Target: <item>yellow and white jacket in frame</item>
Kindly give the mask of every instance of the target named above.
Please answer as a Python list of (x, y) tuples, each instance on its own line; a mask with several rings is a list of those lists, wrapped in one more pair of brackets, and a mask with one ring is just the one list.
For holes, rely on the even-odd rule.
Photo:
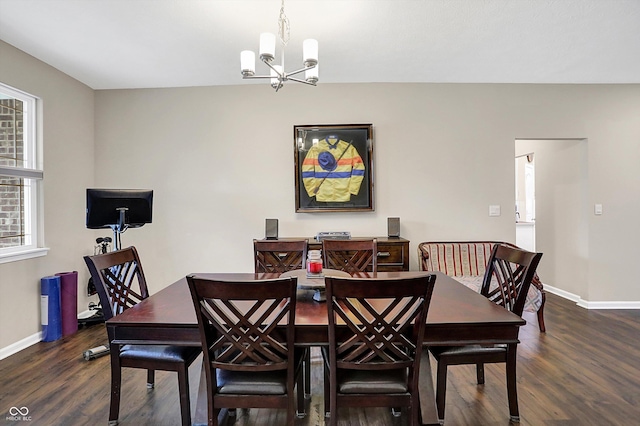
[(352, 195), (358, 195), (365, 173), (365, 166), (362, 159), (357, 150), (352, 144), (339, 139), (334, 136), (328, 136), (311, 147), (304, 160), (301, 169), (302, 180), (308, 195), (321, 202), (349, 202)]

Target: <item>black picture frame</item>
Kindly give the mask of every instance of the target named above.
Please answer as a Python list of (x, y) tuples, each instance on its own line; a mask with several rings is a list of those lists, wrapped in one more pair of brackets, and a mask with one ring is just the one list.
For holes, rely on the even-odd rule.
[(293, 129), (294, 139), (295, 196), (296, 212), (303, 213), (312, 212), (343, 212), (374, 211), (373, 148), (373, 124), (346, 124), (344, 125), (295, 125)]

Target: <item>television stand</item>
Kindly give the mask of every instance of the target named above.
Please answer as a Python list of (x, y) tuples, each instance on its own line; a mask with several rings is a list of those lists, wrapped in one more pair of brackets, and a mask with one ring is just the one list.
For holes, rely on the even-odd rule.
[(114, 237), (114, 250), (121, 250), (121, 234), (127, 230), (130, 225), (126, 224), (125, 214), (129, 209), (126, 207), (121, 207), (116, 209), (119, 213), (119, 218), (117, 224), (109, 225), (113, 231)]

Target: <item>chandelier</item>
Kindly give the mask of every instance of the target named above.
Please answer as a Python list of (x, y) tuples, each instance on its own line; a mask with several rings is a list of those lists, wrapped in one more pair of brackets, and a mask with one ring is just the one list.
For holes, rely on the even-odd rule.
[[(260, 60), (270, 68), (270, 75), (255, 75), (255, 52), (248, 50), (241, 51), (241, 72), (244, 79), (269, 78), (271, 85), (277, 92), (283, 85), (288, 80), (315, 86), (318, 80), (318, 42), (314, 39), (306, 39), (303, 43), (303, 67), (291, 72), (286, 72), (285, 69), (284, 49), (289, 40), (290, 32), (289, 21), (284, 12), (284, 0), (282, 1), (280, 12), (278, 20), (278, 36), (282, 45), (281, 54), (281, 61), (280, 65), (274, 65), (276, 45), (276, 36), (271, 33), (264, 33), (260, 34), (260, 49), (259, 54)], [(304, 79), (292, 77), (303, 72), (305, 73)]]

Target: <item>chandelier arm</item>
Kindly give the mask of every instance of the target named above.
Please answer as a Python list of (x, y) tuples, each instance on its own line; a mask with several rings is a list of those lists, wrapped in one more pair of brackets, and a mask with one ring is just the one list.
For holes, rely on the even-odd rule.
[(265, 79), (278, 78), (273, 76), (267, 75), (250, 75), (244, 76), (243, 74), (243, 79)]
[(288, 74), (287, 76), (287, 80), (295, 81), (296, 82), (303, 83), (309, 85), (316, 86), (316, 83), (314, 82), (310, 82), (305, 80), (297, 79), (299, 78), (290, 77)]
[[(286, 72), (285, 74), (284, 69), (282, 72), (275, 68), (273, 64), (272, 66), (271, 63), (263, 60), (264, 63), (272, 70), (278, 74), (276, 75), (281, 79), (286, 77)], [(270, 76), (270, 78), (275, 78), (276, 76)]]
[(315, 65), (311, 66), (310, 66), (303, 68), (297, 70), (292, 72), (286, 73), (288, 77), (289, 76), (294, 75), (308, 70), (311, 69), (315, 68)]

